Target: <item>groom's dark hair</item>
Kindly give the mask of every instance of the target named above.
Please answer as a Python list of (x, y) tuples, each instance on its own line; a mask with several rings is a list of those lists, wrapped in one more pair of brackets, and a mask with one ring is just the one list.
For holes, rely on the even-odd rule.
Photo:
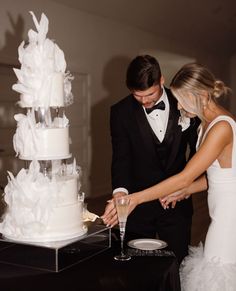
[(147, 89), (154, 85), (158, 84), (160, 83), (161, 75), (161, 70), (158, 61), (153, 57), (149, 55), (140, 55), (133, 59), (129, 65), (127, 70), (126, 79), (126, 84), (129, 90), (138, 90), (142, 91)]

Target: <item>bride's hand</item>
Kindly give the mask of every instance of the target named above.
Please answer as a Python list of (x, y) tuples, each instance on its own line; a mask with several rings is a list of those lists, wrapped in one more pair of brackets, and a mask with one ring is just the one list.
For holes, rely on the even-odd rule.
[(184, 199), (188, 199), (190, 196), (190, 195), (187, 190), (188, 190), (187, 188), (183, 188), (183, 189), (177, 191), (168, 195), (169, 196), (162, 197), (160, 200), (160, 202), (163, 208), (165, 209), (169, 208), (170, 203), (172, 208), (174, 208), (176, 205), (176, 203)]

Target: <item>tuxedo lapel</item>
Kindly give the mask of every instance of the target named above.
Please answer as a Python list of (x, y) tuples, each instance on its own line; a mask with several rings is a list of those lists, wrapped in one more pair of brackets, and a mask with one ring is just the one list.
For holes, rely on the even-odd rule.
[(151, 128), (148, 122), (142, 107), (134, 98), (133, 106), (134, 106), (135, 119), (136, 118), (141, 135), (142, 140), (148, 152), (151, 156), (156, 156), (155, 146), (152, 129)]
[(181, 141), (182, 133), (182, 129), (180, 125), (178, 125), (179, 116), (180, 116), (179, 112), (176, 107), (176, 105), (174, 102), (175, 100), (169, 96), (168, 97), (169, 103), (170, 105), (169, 118), (166, 132), (164, 140), (172, 139), (172, 146), (169, 148), (171, 149), (167, 163), (166, 168), (167, 172), (171, 166), (176, 156), (177, 152), (179, 148), (179, 145)]

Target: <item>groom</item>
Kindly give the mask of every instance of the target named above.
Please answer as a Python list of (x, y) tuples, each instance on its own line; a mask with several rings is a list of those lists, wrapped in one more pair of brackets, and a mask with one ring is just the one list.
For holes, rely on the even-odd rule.
[[(110, 122), (113, 154), (112, 159), (112, 178), (113, 196), (124, 195), (142, 190), (158, 183), (182, 170), (186, 163), (186, 152), (187, 146), (191, 157), (195, 151), (195, 145), (197, 137), (196, 129), (199, 124), (198, 120), (193, 119), (183, 126), (179, 125), (180, 113), (177, 107), (177, 102), (168, 89), (164, 87), (164, 80), (158, 62), (153, 56), (145, 55), (134, 58), (127, 69), (126, 84), (131, 94), (111, 107)], [(134, 233), (136, 238), (155, 238), (157, 234), (159, 238), (166, 241), (177, 257), (180, 263), (187, 254), (191, 236), (192, 204), (191, 198), (181, 202), (173, 209), (163, 209), (159, 200), (143, 204), (135, 208), (128, 218), (127, 223), (127, 233)]]

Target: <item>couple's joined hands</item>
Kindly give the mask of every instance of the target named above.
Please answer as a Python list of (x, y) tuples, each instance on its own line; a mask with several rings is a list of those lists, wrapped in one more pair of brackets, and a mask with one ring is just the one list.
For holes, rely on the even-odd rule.
[[(113, 198), (107, 201), (108, 203), (105, 208), (105, 210), (102, 216), (100, 217), (102, 218), (105, 225), (109, 227), (112, 227), (118, 224), (118, 218), (115, 203), (115, 198), (127, 195), (126, 193), (122, 192), (118, 192), (113, 195)], [(177, 202), (182, 200), (185, 199), (189, 198), (190, 194), (188, 193), (187, 188), (184, 188), (159, 199), (159, 200), (161, 204), (164, 209), (168, 209), (171, 205), (172, 208), (174, 208)], [(135, 198), (133, 194), (129, 194), (129, 201), (130, 199), (128, 214), (130, 214), (138, 204), (135, 199)]]
[(187, 188), (183, 188), (183, 189), (177, 191), (159, 199), (159, 200), (161, 204), (164, 209), (168, 209), (170, 207), (170, 203), (172, 208), (174, 208), (175, 207), (177, 202), (179, 202), (184, 199), (188, 199), (189, 198), (191, 194), (190, 194), (186, 191), (188, 190)]

